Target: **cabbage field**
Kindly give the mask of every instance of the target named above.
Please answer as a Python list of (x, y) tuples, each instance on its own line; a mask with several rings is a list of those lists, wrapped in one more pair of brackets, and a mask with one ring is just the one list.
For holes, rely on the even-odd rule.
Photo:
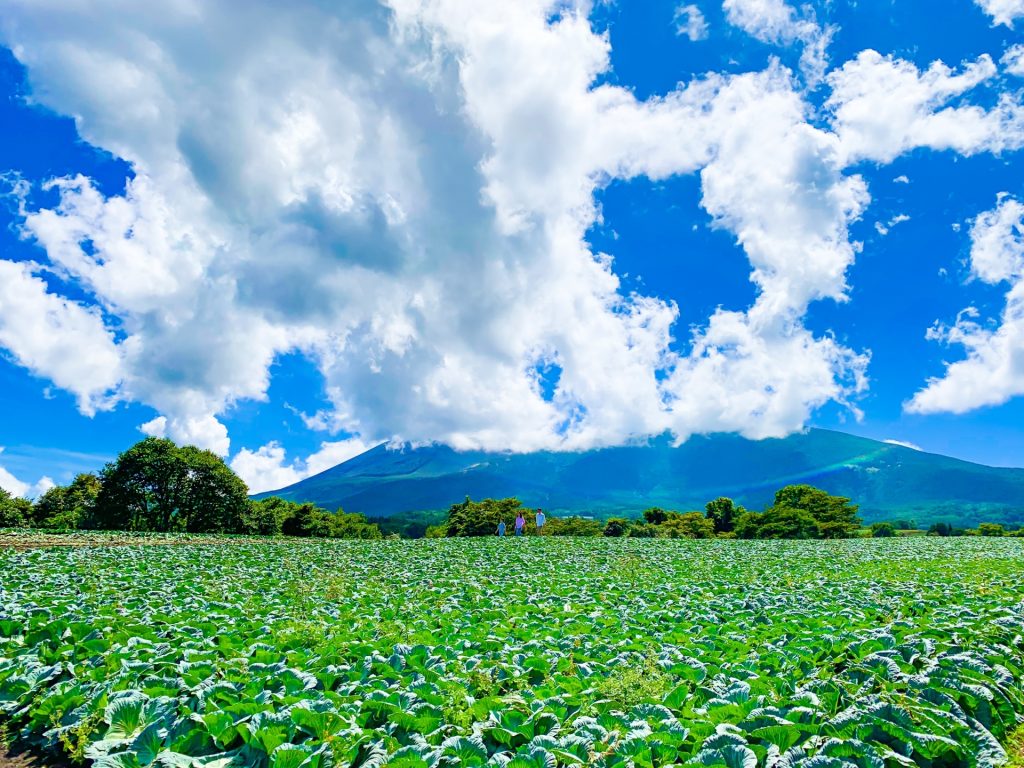
[(1024, 711), (1024, 539), (922, 538), (825, 542), (773, 542), (526, 538), (361, 542), (316, 540), (0, 550), (0, 718), (6, 737), (100, 766), (360, 766), (367, 768), (618, 766), (717, 765), (744, 768), (1001, 765), (1007, 758), (1004, 747)]

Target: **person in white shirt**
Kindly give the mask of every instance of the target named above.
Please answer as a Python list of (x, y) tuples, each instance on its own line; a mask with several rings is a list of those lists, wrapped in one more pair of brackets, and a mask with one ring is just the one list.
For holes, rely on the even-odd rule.
[(536, 510), (536, 526), (538, 533), (545, 523), (545, 516), (542, 509), (538, 508)]

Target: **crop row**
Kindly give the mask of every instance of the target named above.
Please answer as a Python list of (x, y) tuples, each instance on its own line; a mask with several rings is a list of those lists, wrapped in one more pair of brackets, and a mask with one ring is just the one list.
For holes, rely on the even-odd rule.
[(1017, 540), (916, 539), (825, 542), (496, 539), (404, 542), (287, 542), (0, 552), (0, 714), (10, 735), (103, 766), (344, 766), (416, 768), (452, 765), (508, 767), (713, 765), (794, 767), (998, 765), (1006, 759), (1003, 742), (1024, 714), (1024, 542)]

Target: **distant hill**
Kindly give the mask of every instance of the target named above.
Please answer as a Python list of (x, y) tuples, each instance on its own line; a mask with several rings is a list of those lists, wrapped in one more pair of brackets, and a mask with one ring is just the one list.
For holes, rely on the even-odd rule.
[(965, 526), (988, 520), (1016, 527), (1024, 523), (1024, 469), (993, 468), (833, 431), (814, 429), (785, 438), (754, 441), (731, 435), (696, 436), (677, 448), (663, 440), (640, 446), (609, 448), (573, 453), (545, 452), (510, 454), (473, 451), (459, 452), (443, 445), (401, 450), (379, 446), (328, 470), (286, 488), (259, 496), (277, 495), (297, 501), (311, 501), (330, 510), (340, 508), (374, 517), (388, 517), (405, 513), (442, 510), (467, 496), (475, 498), (517, 496), (528, 506), (538, 506), (555, 515), (632, 516), (653, 505), (678, 510), (702, 509), (707, 500), (727, 495), (749, 508), (761, 508), (771, 501), (775, 490), (789, 483), (808, 483), (859, 502), (865, 520), (912, 518), (921, 526), (943, 521)]

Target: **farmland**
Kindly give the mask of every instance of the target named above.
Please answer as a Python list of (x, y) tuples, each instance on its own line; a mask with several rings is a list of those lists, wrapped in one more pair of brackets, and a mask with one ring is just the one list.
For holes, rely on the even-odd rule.
[(574, 539), (375, 541), (237, 541), (228, 546), (179, 539), (180, 546), (54, 547), (0, 550), (0, 719), (8, 737), (100, 766), (347, 766), (415, 768), (450, 765), (544, 768), (579, 765), (651, 767), (670, 764), (768, 766), (996, 765), (1007, 759), (1003, 748), (1024, 711), (1024, 539), (908, 539), (790, 542)]

